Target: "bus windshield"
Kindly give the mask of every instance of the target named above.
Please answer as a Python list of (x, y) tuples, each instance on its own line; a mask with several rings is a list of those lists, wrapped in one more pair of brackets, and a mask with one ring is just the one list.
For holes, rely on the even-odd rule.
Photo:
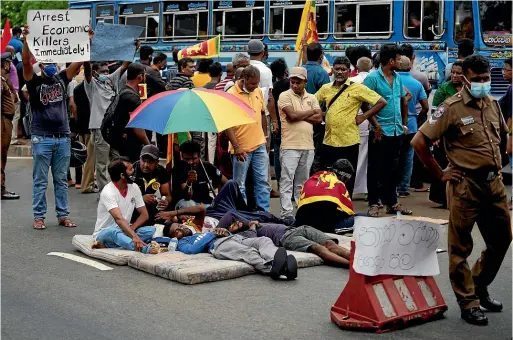
[(512, 1), (479, 1), (479, 8), (481, 28), (483, 36), (483, 40), (487, 46), (506, 45), (511, 45), (512, 21), (511, 15), (512, 11)]

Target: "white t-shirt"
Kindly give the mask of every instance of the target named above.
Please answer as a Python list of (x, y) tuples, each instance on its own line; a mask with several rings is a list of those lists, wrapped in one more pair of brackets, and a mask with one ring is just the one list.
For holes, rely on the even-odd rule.
[(128, 184), (127, 196), (123, 197), (117, 187), (110, 181), (103, 189), (101, 193), (97, 211), (97, 218), (93, 237), (95, 240), (99, 233), (105, 229), (117, 225), (109, 211), (115, 208), (119, 208), (123, 217), (130, 222), (134, 211), (134, 209), (146, 206), (145, 205), (141, 192), (136, 183)]
[[(368, 76), (369, 72), (359, 72), (356, 76), (349, 78), (351, 82), (352, 81), (356, 83), (363, 84), (363, 82), (367, 76)], [(359, 126), (360, 136), (368, 136), (369, 134), (369, 126), (370, 124), (368, 120), (366, 120), (361, 124)], [(361, 109), (360, 109), (358, 113), (358, 115), (364, 114), (363, 113)]]
[(89, 129), (100, 129), (106, 111), (111, 103), (112, 98), (115, 96), (118, 90), (118, 84), (122, 70), (120, 68), (108, 76), (108, 80), (104, 83), (92, 76), (91, 82), (84, 81), (84, 85), (85, 91), (91, 105), (91, 112), (89, 124)]
[(273, 80), (272, 72), (265, 64), (260, 61), (254, 60), (250, 60), (250, 65), (255, 66), (260, 72), (260, 81), (259, 85), (264, 95), (264, 99), (265, 111), (266, 115), (269, 115), (268, 108), (267, 108), (269, 97), (269, 92), (273, 87), (273, 83), (272, 78)]

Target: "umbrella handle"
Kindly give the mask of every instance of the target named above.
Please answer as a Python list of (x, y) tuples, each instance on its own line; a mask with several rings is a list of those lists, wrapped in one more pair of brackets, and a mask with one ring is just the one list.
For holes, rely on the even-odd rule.
[(204, 166), (203, 162), (200, 158), (200, 163), (202, 167), (208, 182), (210, 190), (211, 190), (214, 197), (215, 199), (216, 195), (216, 194), (214, 190), (213, 185)]

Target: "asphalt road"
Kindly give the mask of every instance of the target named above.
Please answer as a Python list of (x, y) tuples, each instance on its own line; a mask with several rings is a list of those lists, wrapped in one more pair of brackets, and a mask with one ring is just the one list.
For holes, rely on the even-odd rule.
[[(510, 250), (490, 290), (493, 296), (503, 302), (505, 309), (502, 313), (487, 313), (491, 324), (487, 327), (470, 326), (460, 319), (458, 308), (449, 283), (447, 253), (438, 254), (441, 272), (436, 280), (449, 307), (444, 319), (380, 335), (341, 330), (330, 321), (329, 312), (348, 279), (348, 272), (343, 269), (321, 266), (300, 270), (298, 279), (293, 282), (273, 282), (267, 277), (252, 275), (232, 280), (189, 286), (176, 283), (127, 267), (114, 266), (114, 270), (104, 271), (66, 259), (45, 255), (53, 251), (66, 252), (82, 256), (71, 247), (71, 237), (76, 234), (91, 234), (94, 228), (97, 202), (96, 195), (83, 195), (71, 188), (69, 196), (71, 216), (80, 227), (73, 229), (58, 228), (54, 213), (54, 199), (52, 185), (47, 195), (49, 206), (45, 231), (32, 230), (31, 197), (31, 160), (10, 160), (7, 166), (7, 187), (23, 195), (19, 201), (2, 201), (1, 213), (2, 245), (2, 297), (2, 340), (113, 339), (326, 339), (461, 339), (468, 336), (474, 339), (510, 339), (512, 334), (512, 263)], [(425, 194), (415, 194), (402, 202), (413, 208), (416, 215), (447, 218), (448, 212), (432, 208)], [(484, 245), (476, 227), (474, 233), (475, 248), (470, 259), (475, 260)], [(357, 210), (365, 212), (365, 201), (356, 201)], [(273, 210), (277, 213), (279, 201), (273, 198)]]

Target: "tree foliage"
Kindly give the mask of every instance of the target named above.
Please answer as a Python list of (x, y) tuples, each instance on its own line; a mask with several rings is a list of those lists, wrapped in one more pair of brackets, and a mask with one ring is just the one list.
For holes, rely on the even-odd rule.
[(4, 27), (6, 18), (9, 18), (11, 27), (24, 25), (27, 21), (27, 14), (28, 10), (35, 9), (67, 9), (69, 6), (68, 1), (23, 1), (3, 0), (0, 2), (1, 16), (1, 21), (2, 27)]

